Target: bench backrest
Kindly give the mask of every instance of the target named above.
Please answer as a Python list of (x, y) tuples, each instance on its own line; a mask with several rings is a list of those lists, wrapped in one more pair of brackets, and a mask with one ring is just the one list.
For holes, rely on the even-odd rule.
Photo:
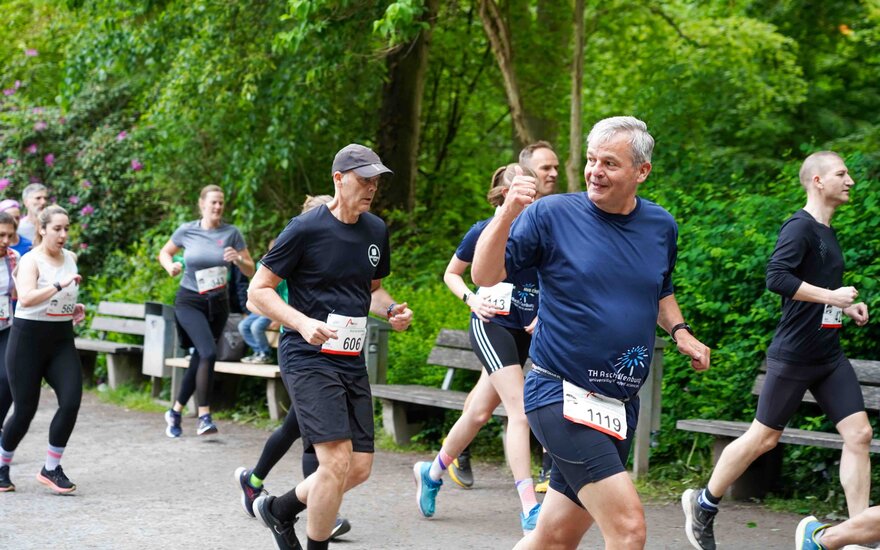
[[(873, 411), (880, 410), (880, 361), (855, 359), (849, 360), (852, 364), (860, 384), (865, 403), (865, 409)], [(766, 371), (766, 363), (762, 363), (761, 368), (762, 373), (757, 376), (754, 383), (752, 391), (754, 395), (758, 395), (763, 387), (766, 377), (763, 371)], [(804, 402), (816, 403), (814, 396), (808, 390), (803, 399)]]
[[(443, 389), (449, 389), (451, 385), (456, 369), (479, 372), (484, 368), (471, 348), (469, 336), (466, 330), (441, 329), (435, 342), (435, 346), (430, 353), (426, 363), (448, 368), (441, 387)], [(527, 365), (531, 365), (531, 361), (527, 361)]]
[[(98, 306), (97, 314), (92, 320), (90, 329), (103, 332), (114, 332), (142, 336), (146, 333), (145, 308), (144, 304), (109, 302), (101, 301)], [(107, 317), (103, 315), (112, 315), (115, 317)]]

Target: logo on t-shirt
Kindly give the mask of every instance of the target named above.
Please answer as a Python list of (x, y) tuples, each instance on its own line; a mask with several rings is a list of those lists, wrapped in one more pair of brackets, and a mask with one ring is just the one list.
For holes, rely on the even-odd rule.
[(375, 267), (378, 265), (380, 257), (380, 251), (378, 246), (374, 244), (370, 244), (368, 251), (369, 260), (372, 266)]
[(625, 351), (618, 359), (613, 366), (618, 374), (628, 369), (628, 375), (632, 376), (635, 368), (644, 369), (648, 356), (648, 351), (646, 346), (635, 346)]

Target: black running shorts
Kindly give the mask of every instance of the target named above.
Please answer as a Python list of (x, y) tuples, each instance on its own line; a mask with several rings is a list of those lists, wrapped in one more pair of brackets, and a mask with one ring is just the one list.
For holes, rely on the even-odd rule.
[(828, 363), (814, 364), (800, 364), (786, 363), (767, 357), (767, 375), (759, 397), (756, 415), (756, 420), (772, 429), (783, 430), (799, 406), (807, 390), (810, 390), (820, 407), (834, 424), (855, 413), (864, 411), (864, 400), (857, 377), (851, 364), (843, 354), (836, 360)]
[(302, 368), (289, 372), (282, 371), (282, 377), (291, 396), (305, 446), (340, 440), (351, 440), (354, 452), (374, 452), (373, 404), (368, 377), (366, 370), (356, 373), (341, 373), (324, 367)]
[(523, 366), (528, 358), (531, 336), (523, 329), (510, 329), (491, 322), (487, 323), (472, 317), (469, 330), (470, 342), (475, 353), (489, 375), (506, 366), (516, 365)]
[(625, 471), (625, 467), (637, 423), (639, 401), (636, 397), (625, 404), (627, 415), (627, 438), (622, 441), (592, 428), (568, 420), (563, 417), (563, 402), (558, 402), (544, 406), (527, 413), (528, 421), (532, 431), (539, 441), (552, 457), (554, 465), (551, 471), (550, 487), (566, 496), (576, 504), (583, 507), (577, 496), (578, 491), (587, 484), (599, 481)]

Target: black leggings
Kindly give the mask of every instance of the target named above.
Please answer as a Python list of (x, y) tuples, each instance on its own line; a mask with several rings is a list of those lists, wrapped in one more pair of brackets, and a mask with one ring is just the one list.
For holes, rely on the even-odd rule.
[(210, 405), (214, 368), (217, 357), (217, 344), (225, 326), (229, 313), (229, 305), (226, 289), (205, 295), (181, 288), (178, 292), (175, 301), (175, 315), (178, 327), (187, 338), (181, 338), (187, 348), (189, 343), (196, 349), (191, 355), (189, 367), (183, 379), (177, 401), (184, 406), (195, 392), (198, 407), (206, 407)]
[[(264, 479), (268, 476), (269, 472), (282, 458), (301, 434), (297, 417), (294, 408), (291, 407), (282, 425), (271, 434), (264, 447), (253, 473), (258, 479)], [(304, 452), (302, 459), (303, 478), (307, 477), (317, 470), (318, 462), (314, 448), (311, 444)]]
[(26, 433), (38, 408), (42, 379), (46, 380), (55, 392), (59, 407), (52, 420), (49, 432), (49, 445), (65, 448), (75, 425), (82, 396), (82, 376), (80, 359), (74, 345), (74, 334), (71, 322), (38, 321), (16, 318), (10, 332), (5, 359), (12, 395), (15, 403), (14, 412), (3, 429), (3, 448), (8, 451), (14, 451)]
[(2, 425), (11, 406), (13, 401), (6, 368), (5, 357), (7, 345), (11, 328), (0, 331), (0, 425)]

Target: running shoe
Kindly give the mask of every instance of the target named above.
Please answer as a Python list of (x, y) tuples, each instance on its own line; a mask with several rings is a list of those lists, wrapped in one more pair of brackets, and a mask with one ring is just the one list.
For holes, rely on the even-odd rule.
[(215, 434), (219, 431), (216, 426), (213, 422), (210, 413), (208, 413), (199, 417), (199, 421), (197, 429), (197, 435), (206, 435)]
[(50, 471), (43, 467), (36, 477), (37, 480), (59, 494), (67, 494), (73, 492), (77, 487), (72, 483), (64, 473), (59, 464), (54, 470)]
[(448, 470), (451, 479), (458, 485), (463, 488), (468, 489), (472, 487), (474, 483), (473, 473), (471, 467), (469, 456), (461, 455), (453, 461)]
[(429, 518), (433, 516), (435, 512), (435, 505), (436, 497), (442, 485), (442, 479), (437, 481), (432, 480), (429, 475), (431, 464), (430, 462), (422, 461), (415, 464), (413, 468), (414, 476), (417, 492), (416, 496), (419, 511), (423, 517)]
[(815, 540), (816, 535), (829, 527), (829, 525), (821, 523), (812, 515), (801, 520), (798, 525), (796, 532), (796, 550), (826, 550), (825, 546)]
[(528, 515), (521, 512), (520, 516), (523, 533), (525, 535), (534, 530), (536, 526), (541, 507), (541, 503), (537, 503), (529, 512)]
[(686, 520), (685, 527), (687, 538), (694, 548), (702, 550), (715, 550), (716, 547), (714, 535), (714, 519), (717, 514), (704, 509), (697, 501), (700, 490), (687, 489), (683, 494), (681, 501)]
[(294, 525), (298, 518), (296, 518), (292, 521), (284, 522), (275, 517), (271, 512), (271, 505), (276, 497), (263, 495), (258, 497), (253, 504), (257, 517), (272, 533), (277, 550), (303, 550), (295, 534)]
[(351, 526), (349, 521), (346, 518), (338, 517), (330, 536), (330, 540), (335, 540), (343, 535), (347, 533), (351, 530)]
[(255, 517), (253, 506), (254, 501), (260, 496), (264, 494), (268, 494), (264, 487), (258, 488), (252, 486), (249, 481), (252, 471), (240, 466), (235, 472), (235, 477), (239, 484), (242, 492), (241, 499), (241, 503), (244, 510), (250, 517)]
[(254, 363), (255, 358), (260, 354), (256, 353), (253, 353), (253, 354), (241, 358), (240, 361), (242, 363), (250, 364)]
[(0, 492), (10, 492), (15, 491), (15, 486), (11, 481), (9, 473), (10, 469), (9, 465), (0, 466)]
[(169, 408), (164, 415), (167, 425), (165, 432), (166, 436), (170, 438), (178, 438), (182, 435), (181, 420), (181, 414)]
[(273, 362), (272, 357), (268, 354), (264, 353), (256, 354), (251, 362), (253, 364), (272, 364)]
[(535, 484), (534, 489), (536, 493), (546, 493), (549, 488), (550, 476), (550, 472), (546, 471), (542, 468), (539, 472), (539, 474)]

